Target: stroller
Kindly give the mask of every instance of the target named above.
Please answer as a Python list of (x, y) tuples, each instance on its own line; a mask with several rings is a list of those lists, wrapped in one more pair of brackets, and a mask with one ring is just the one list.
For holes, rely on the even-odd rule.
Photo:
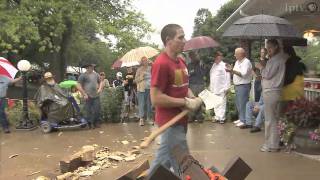
[(63, 91), (57, 84), (53, 85), (49, 85), (45, 83), (37, 90), (35, 97), (37, 104), (41, 111), (41, 120), (40, 124), (41, 128), (44, 133), (48, 133), (55, 129), (61, 129), (80, 128), (78, 127), (85, 128), (88, 124), (85, 119), (80, 117), (79, 112), (75, 108)]

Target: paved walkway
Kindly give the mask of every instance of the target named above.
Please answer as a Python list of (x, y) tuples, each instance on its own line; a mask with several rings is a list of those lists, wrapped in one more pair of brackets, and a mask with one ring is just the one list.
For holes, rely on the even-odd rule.
[[(101, 128), (93, 130), (67, 131), (63, 131), (63, 133), (56, 132), (48, 134), (42, 134), (39, 129), (31, 132), (13, 132), (10, 134), (0, 134), (0, 179), (31, 179), (40, 175), (59, 174), (58, 167), (58, 163), (61, 158), (70, 154), (80, 149), (83, 145), (94, 144), (98, 144), (101, 146), (106, 146), (116, 151), (125, 151), (140, 143), (139, 140), (150, 133), (152, 126), (148, 125), (140, 128), (137, 123), (128, 123), (127, 125), (117, 124), (104, 124)], [(282, 152), (278, 153), (267, 153), (259, 152), (259, 148), (263, 141), (263, 133), (252, 134), (247, 130), (242, 130), (233, 126), (233, 124), (229, 123), (223, 125), (207, 122), (202, 124), (194, 123), (189, 125), (188, 134), (188, 142), (190, 146), (191, 153), (206, 167), (214, 165), (221, 170), (231, 158), (235, 156), (239, 156), (245, 160), (252, 168), (253, 172), (249, 175), (248, 180), (287, 180), (318, 179), (320, 176), (320, 162), (292, 153), (290, 154)], [(115, 179), (144, 159), (151, 159), (154, 151), (158, 146), (155, 142), (150, 148), (144, 151), (145, 155), (133, 163), (121, 164), (116, 168), (109, 168), (94, 176), (90, 179)], [(137, 140), (137, 142), (125, 145), (115, 142), (123, 140)], [(40, 171), (39, 174), (32, 176), (26, 176), (36, 171)], [(9, 155), (18, 154), (17, 157), (9, 159)]]

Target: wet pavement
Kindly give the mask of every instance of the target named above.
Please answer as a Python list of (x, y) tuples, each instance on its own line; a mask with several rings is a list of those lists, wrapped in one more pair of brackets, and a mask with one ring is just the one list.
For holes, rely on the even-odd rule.
[[(42, 175), (51, 176), (59, 174), (58, 163), (64, 157), (70, 155), (79, 150), (82, 146), (95, 144), (108, 147), (114, 151), (125, 151), (130, 150), (132, 146), (139, 145), (141, 139), (149, 134), (154, 126), (148, 125), (140, 128), (137, 123), (119, 124), (113, 124), (105, 124), (100, 128), (92, 130), (79, 130), (56, 132), (48, 134), (43, 134), (39, 129), (28, 132), (15, 131), (10, 134), (4, 134), (0, 131), (0, 179), (7, 180), (34, 179), (38, 176)], [(290, 154), (282, 152), (278, 153), (267, 153), (259, 152), (259, 148), (263, 141), (263, 133), (252, 134), (247, 130), (243, 130), (234, 127), (232, 123), (228, 123), (223, 125), (207, 122), (202, 124), (194, 123), (189, 125), (188, 134), (188, 142), (192, 155), (206, 167), (213, 165), (222, 170), (229, 160), (235, 156), (239, 156), (244, 160), (252, 167), (253, 171), (246, 179), (251, 180), (287, 180), (318, 179), (320, 176), (320, 162), (303, 157), (293, 153)], [(135, 166), (145, 159), (152, 159), (153, 153), (157, 147), (157, 143), (153, 143), (151, 147), (143, 151), (144, 155), (133, 162), (127, 163), (120, 163), (117, 168), (106, 168), (90, 179), (104, 180), (115, 179), (123, 174), (129, 169)], [(131, 142), (127, 146), (116, 141), (127, 140)], [(10, 159), (9, 157), (15, 154), (19, 155)], [(34, 175), (30, 174), (41, 171)]]

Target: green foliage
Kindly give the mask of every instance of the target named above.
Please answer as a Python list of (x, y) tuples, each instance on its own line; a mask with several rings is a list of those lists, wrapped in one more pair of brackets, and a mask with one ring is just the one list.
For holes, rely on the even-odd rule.
[[(221, 47), (217, 48), (217, 50), (219, 50), (223, 52), (224, 53), (226, 62), (230, 63), (233, 58), (234, 60), (233, 54), (234, 48), (235, 50), (237, 43), (236, 45), (237, 40), (235, 40), (228, 38), (223, 38), (222, 35), (223, 32), (220, 32), (216, 31), (219, 26), (241, 5), (244, 1), (245, 0), (231, 0), (225, 4), (218, 10), (217, 14), (213, 16), (209, 10), (207, 9), (202, 9), (204, 8), (198, 10), (197, 15), (194, 21), (195, 24), (194, 29), (193, 36), (205, 35), (206, 36), (211, 36), (221, 44)], [(200, 56), (201, 56), (205, 63), (210, 63), (212, 60), (213, 52), (214, 50), (210, 49), (212, 50), (207, 50), (200, 52)]]
[(226, 119), (233, 121), (233, 120), (237, 120), (238, 118), (238, 114), (235, 102), (236, 102), (235, 95), (234, 86), (232, 86), (227, 95), (227, 104)]
[(116, 88), (109, 88), (105, 89), (101, 98), (101, 106), (102, 118), (104, 121), (119, 122), (121, 117), (122, 104), (124, 97), (124, 91), (123, 87), (118, 87)]
[(317, 74), (320, 74), (320, 50), (319, 52), (320, 47), (320, 43), (316, 43), (318, 44), (309, 44), (308, 47), (297, 47), (295, 48), (297, 55), (301, 57), (302, 58), (302, 62), (306, 65), (308, 70), (315, 70)]
[(299, 128), (308, 128), (315, 129), (315, 133), (316, 131), (320, 126), (320, 111), (319, 113), (320, 105), (320, 97), (312, 101), (310, 101), (306, 99), (299, 99), (294, 101), (287, 104), (285, 110), (284, 115), (279, 123), (278, 127), (280, 134), (281, 139), (283, 143), (287, 146), (291, 144), (293, 140), (293, 138), (296, 132)]
[[(12, 107), (7, 109), (7, 111), (8, 119), (11, 124), (15, 124), (19, 122), (21, 120), (23, 112), (22, 103), (22, 101), (15, 101), (15, 105)], [(40, 119), (40, 111), (38, 107), (32, 102), (29, 102), (28, 109), (29, 115), (29, 119), (35, 121), (33, 122), (38, 122)]]
[[(116, 59), (125, 52), (142, 44), (141, 40), (152, 31), (150, 23), (146, 22), (142, 14), (137, 12), (133, 9), (131, 0), (92, 0), (88, 1), (78, 0), (71, 0), (67, 1), (63, 0), (25, 0), (21, 1), (9, 0), (4, 0), (0, 2), (0, 56), (7, 56), (10, 60), (17, 59), (27, 59), (40, 65), (45, 61), (53, 65), (49, 68), (63, 73), (62, 69), (68, 64), (79, 64), (81, 60), (87, 61), (92, 59), (104, 68), (109, 65)], [(103, 43), (95, 36), (99, 34), (109, 41), (107, 44)], [(115, 45), (111, 43), (111, 40), (115, 41)], [(111, 69), (108, 66), (107, 70)]]

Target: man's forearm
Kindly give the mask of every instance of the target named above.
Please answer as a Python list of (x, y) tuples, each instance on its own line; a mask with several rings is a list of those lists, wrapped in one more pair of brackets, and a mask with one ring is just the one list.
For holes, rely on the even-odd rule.
[(81, 85), (78, 83), (77, 86), (78, 91), (79, 90), (82, 95), (85, 95), (86, 94)]
[(233, 70), (230, 72), (238, 76), (242, 77), (242, 74), (240, 72)]

